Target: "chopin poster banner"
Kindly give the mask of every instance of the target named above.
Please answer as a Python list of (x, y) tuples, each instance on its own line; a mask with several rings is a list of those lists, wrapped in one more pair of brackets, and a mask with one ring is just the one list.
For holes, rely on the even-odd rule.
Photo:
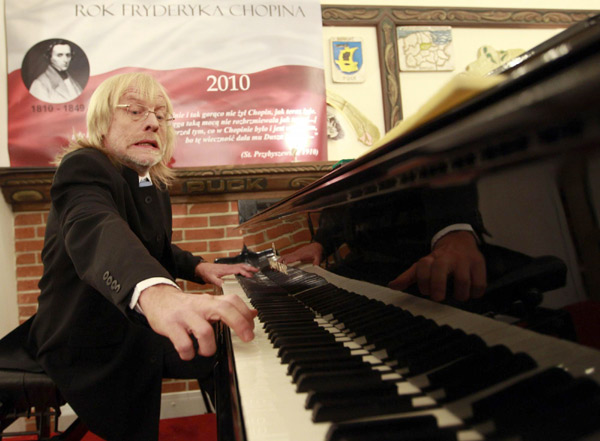
[(151, 73), (167, 88), (176, 112), (173, 124), (178, 134), (177, 147), (172, 166), (179, 167), (327, 160), (326, 143), (326, 113), (323, 62), (321, 9), (319, 0), (281, 0), (274, 2), (251, 0), (186, 0), (180, 3), (136, 0), (101, 2), (62, 0), (5, 0), (8, 64), (8, 143), (11, 166), (48, 166), (59, 151), (69, 143), (74, 134), (86, 133), (85, 114), (91, 94), (103, 80), (118, 73), (138, 71)]

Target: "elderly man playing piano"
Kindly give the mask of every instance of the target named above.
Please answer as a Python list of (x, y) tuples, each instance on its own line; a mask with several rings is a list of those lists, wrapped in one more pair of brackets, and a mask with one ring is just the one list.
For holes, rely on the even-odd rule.
[(248, 264), (229, 265), (209, 263), (171, 244), (171, 207), (167, 189), (173, 173), (167, 166), (173, 153), (175, 132), (170, 123), (173, 108), (165, 89), (150, 75), (131, 73), (110, 77), (98, 87), (91, 98), (87, 116), (88, 136), (75, 141), (61, 158), (51, 190), (52, 204), (47, 224), (43, 256), (44, 271), (40, 283), (39, 307), (29, 334), (30, 352), (56, 384), (71, 406), (91, 431), (109, 441), (157, 441), (162, 378), (195, 378), (209, 388), (216, 348), (212, 324), (221, 319), (245, 341), (253, 339), (253, 320), (257, 311), (250, 310), (237, 296), (194, 295), (183, 293), (175, 282), (176, 278), (221, 285), (221, 277), (231, 274), (250, 276), (257, 270)]
[[(485, 232), (478, 209), (476, 188), (472, 185), (461, 185), (444, 188), (418, 188), (376, 198), (345, 207), (325, 210), (321, 216), (318, 229), (312, 242), (288, 254), (282, 255), (281, 261), (287, 264), (299, 261), (308, 262), (319, 265), (330, 255), (338, 255), (337, 261), (330, 270), (343, 276), (363, 280), (400, 290), (417, 291), (435, 301), (445, 300), (451, 284), (454, 298), (460, 301), (483, 296), (486, 288), (486, 263), (480, 248), (481, 236)], [(345, 244), (346, 254), (339, 258), (345, 252), (337, 250)]]

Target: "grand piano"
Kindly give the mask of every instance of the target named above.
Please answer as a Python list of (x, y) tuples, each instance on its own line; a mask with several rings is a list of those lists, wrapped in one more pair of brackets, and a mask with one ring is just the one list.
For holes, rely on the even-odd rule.
[[(575, 305), (584, 305), (590, 323), (599, 323), (593, 308), (600, 299), (600, 20), (598, 16), (579, 23), (492, 73), (503, 77), (497, 84), (387, 141), (377, 149), (338, 168), (291, 196), (260, 212), (241, 226), (248, 234), (248, 244), (239, 255), (222, 261), (247, 261), (262, 269), (254, 278), (227, 279), (222, 292), (235, 293), (259, 311), (255, 340), (245, 344), (220, 325), (216, 400), (219, 440), (237, 441), (494, 440), (600, 440), (600, 353), (597, 334), (586, 338), (574, 315)], [(256, 237), (272, 239), (273, 230), (288, 238), (300, 224), (314, 232), (324, 210), (368, 206), (376, 229), (388, 211), (390, 198), (419, 188), (440, 189), (458, 185), (475, 186), (487, 243), (510, 251), (507, 271), (488, 281), (488, 294), (479, 302), (434, 302), (415, 294), (395, 291), (376, 283), (335, 273), (335, 266), (290, 265), (286, 269), (277, 264), (278, 250), (257, 245)], [(512, 261), (513, 251), (526, 259)], [(360, 230), (370, 229), (366, 220)]]

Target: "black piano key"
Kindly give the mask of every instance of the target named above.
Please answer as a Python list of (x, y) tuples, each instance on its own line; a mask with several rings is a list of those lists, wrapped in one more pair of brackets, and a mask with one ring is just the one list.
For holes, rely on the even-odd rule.
[(296, 336), (305, 335), (310, 332), (323, 331), (325, 329), (315, 322), (310, 323), (312, 324), (301, 324), (296, 326), (292, 326), (279, 328), (274, 329), (267, 332), (270, 341), (274, 341), (278, 337)]
[(396, 322), (392, 321), (384, 323), (381, 328), (371, 330), (358, 331), (357, 334), (365, 337), (368, 343), (373, 345), (378, 349), (385, 349), (393, 352), (395, 348), (404, 342), (409, 340), (413, 340), (424, 333), (431, 332), (440, 327), (433, 320), (418, 316), (404, 322)]
[(329, 342), (333, 343), (336, 342), (336, 337), (327, 331), (323, 331), (321, 332), (308, 332), (304, 335), (300, 336), (280, 336), (275, 338), (272, 342), (275, 348), (286, 347), (291, 347), (310, 346), (311, 344)]
[[(533, 418), (534, 424), (529, 423), (523, 426), (523, 430), (518, 435), (525, 441), (562, 441), (568, 439), (579, 439), (592, 435), (597, 440), (600, 434), (600, 397), (596, 396), (594, 399), (583, 401), (573, 401), (567, 409), (562, 407), (554, 409), (550, 412), (543, 414), (541, 419)], [(584, 438), (588, 440), (591, 438)]]
[(323, 316), (333, 315), (333, 316), (341, 318), (356, 315), (362, 311), (366, 311), (372, 308), (376, 309), (380, 307), (376, 302), (363, 298), (357, 298), (353, 297), (351, 298), (341, 299), (335, 302), (329, 302), (328, 304), (318, 305), (308, 305), (314, 310)]
[(289, 311), (284, 315), (282, 311), (277, 311), (265, 313), (259, 311), (258, 316), (259, 320), (264, 322), (277, 321), (282, 319), (287, 316), (297, 320), (302, 318), (309, 319), (314, 319), (315, 315), (310, 311), (305, 309), (303, 310), (299, 310)]
[(414, 354), (407, 363), (408, 371), (407, 376), (412, 376), (421, 374), (469, 355), (483, 350), (487, 347), (486, 343), (477, 335), (469, 334), (460, 339), (449, 344), (434, 348), (430, 351)]
[(296, 388), (297, 392), (317, 391), (323, 392), (341, 390), (350, 390), (357, 385), (375, 384), (381, 381), (381, 373), (366, 366), (357, 367), (332, 371), (313, 372), (300, 375), (296, 384)]
[(369, 299), (369, 301), (360, 303), (355, 303), (354, 305), (350, 305), (344, 309), (336, 309), (333, 313), (337, 322), (342, 322), (354, 320), (358, 317), (372, 316), (374, 314), (378, 314), (385, 311), (385, 304), (379, 301)]
[(323, 392), (325, 391), (309, 391), (306, 398), (305, 405), (306, 409), (311, 409), (318, 403), (327, 404), (343, 402), (362, 402), (363, 400), (381, 396), (398, 396), (398, 389), (395, 383), (390, 381), (383, 381), (379, 383), (366, 386), (362, 388), (357, 387), (350, 390), (342, 390)]
[(400, 310), (395, 307), (389, 307), (385, 306), (381, 307), (371, 308), (363, 313), (352, 316), (345, 317), (341, 316), (336, 318), (338, 322), (343, 324), (347, 329), (358, 330), (367, 325), (373, 324), (375, 322), (380, 322), (382, 323), (388, 319), (395, 320), (400, 324), (403, 320), (413, 317), (409, 312)]
[(282, 363), (286, 364), (292, 361), (305, 360), (317, 361), (331, 359), (347, 359), (351, 354), (351, 350), (343, 345), (336, 344), (330, 346), (314, 348), (301, 348), (285, 350), (280, 350), (280, 356)]
[(500, 437), (519, 435), (523, 440), (540, 441), (548, 441), (574, 439), (600, 430), (600, 386), (589, 378), (576, 378), (558, 368), (552, 368), (532, 376), (477, 402), (472, 404), (473, 416), (467, 423), (472, 424), (488, 420), (493, 421), (495, 429), (493, 436)]
[(346, 421), (354, 419), (403, 413), (429, 409), (431, 407), (415, 407), (412, 403), (412, 397), (396, 395), (384, 395), (375, 397), (366, 398), (359, 402), (351, 400), (346, 400), (339, 402), (317, 402), (313, 408), (312, 419), (315, 422), (337, 422)]
[(356, 298), (356, 294), (347, 291), (333, 285), (323, 285), (325, 286), (318, 287), (296, 294), (294, 297), (303, 303), (308, 305), (311, 307), (315, 307), (319, 305), (325, 304), (333, 300), (343, 299), (351, 299)]
[(397, 350), (386, 349), (389, 358), (396, 360), (399, 367), (404, 367), (408, 364), (408, 360), (417, 353), (425, 352), (443, 345), (448, 344), (465, 335), (464, 331), (453, 329), (446, 325), (437, 328), (429, 332), (424, 332), (421, 336), (414, 334), (416, 338), (407, 340), (405, 344), (399, 346)]
[(341, 352), (349, 354), (349, 351), (341, 351), (346, 348), (338, 342), (334, 341), (315, 341), (311, 344), (304, 344), (306, 343), (284, 345), (277, 350), (277, 355), (281, 360), (284, 365), (290, 362), (292, 358), (304, 360), (305, 359), (312, 359), (309, 354), (316, 354), (327, 353), (327, 351), (334, 351), (336, 354)]
[(314, 319), (300, 318), (288, 318), (287, 319), (283, 318), (272, 320), (264, 324), (263, 328), (268, 332), (271, 330), (289, 328), (302, 325), (311, 326), (315, 323)]
[(517, 353), (508, 359), (501, 363), (486, 364), (467, 367), (461, 375), (453, 381), (443, 386), (444, 394), (444, 398), (437, 399), (440, 402), (450, 402), (467, 396), (508, 379), (519, 374), (529, 371), (537, 367), (537, 363), (528, 355), (524, 353)]
[(376, 300), (370, 299), (364, 296), (359, 295), (341, 288), (339, 288), (335, 291), (329, 292), (322, 295), (315, 296), (309, 295), (308, 296), (303, 293), (298, 296), (298, 299), (310, 307), (316, 310), (323, 311), (333, 308), (337, 305), (344, 306), (342, 305), (347, 305), (351, 306), (360, 304), (365, 305), (380, 303)]
[(543, 371), (521, 381), (489, 396), (472, 403), (473, 416), (466, 423), (473, 425), (489, 419), (501, 412), (509, 412), (513, 409), (515, 405), (525, 405), (532, 400), (537, 400), (536, 397), (548, 390), (568, 384), (573, 380), (573, 376), (561, 368), (555, 367)]
[(393, 341), (389, 341), (386, 345), (381, 348), (386, 350), (389, 359), (402, 359), (403, 354), (409, 354), (419, 350), (420, 347), (435, 339), (447, 337), (454, 329), (446, 325), (442, 326), (435, 325), (429, 325), (424, 323), (424, 326), (410, 328), (410, 332), (397, 336)]
[(306, 373), (338, 370), (345, 369), (349, 369), (366, 365), (370, 367), (372, 365), (363, 361), (362, 357), (354, 356), (343, 359), (333, 360), (326, 360), (306, 362), (291, 362), (288, 366), (288, 373), (292, 376), (292, 380), (296, 382), (300, 375)]
[[(389, 310), (391, 311), (385, 311), (384, 315), (372, 317), (372, 319), (367, 321), (354, 323), (350, 322), (344, 323), (346, 327), (356, 333), (357, 335), (369, 337), (373, 339), (379, 336), (386, 335), (387, 332), (402, 328), (407, 328), (411, 326), (416, 326), (426, 319), (423, 317), (417, 317), (397, 311)], [(431, 319), (430, 323), (435, 323)]]
[(513, 353), (505, 345), (497, 345), (478, 351), (451, 364), (426, 375), (430, 386), (421, 388), (426, 392), (443, 387), (444, 385), (449, 384), (464, 376), (466, 370), (480, 367), (483, 369), (489, 365), (506, 363), (506, 361), (512, 357)]
[(274, 341), (279, 338), (289, 338), (300, 337), (303, 335), (336, 335), (343, 336), (344, 334), (335, 330), (331, 332), (329, 327), (325, 327), (316, 322), (310, 322), (308, 323), (296, 323), (295, 326), (289, 326), (273, 327), (269, 330), (267, 332), (269, 340)]
[(368, 421), (353, 422), (333, 424), (328, 431), (326, 437), (326, 441), (456, 441), (457, 437), (456, 432), (451, 429), (442, 429), (438, 428), (437, 421), (435, 417), (429, 415), (406, 418), (399, 418)]
[(352, 297), (352, 294), (340, 288), (330, 284), (309, 289), (294, 295), (294, 298), (304, 304), (312, 308), (321, 302), (336, 298), (345, 297), (345, 293)]
[(344, 376), (344, 378), (337, 381), (328, 383), (322, 382), (319, 384), (313, 386), (313, 388), (307, 390), (307, 392), (322, 393), (353, 392), (353, 391), (358, 394), (366, 388), (378, 387), (385, 382), (395, 384), (393, 381), (387, 380), (382, 380), (379, 376), (367, 373), (357, 373), (355, 374), (349, 374)]

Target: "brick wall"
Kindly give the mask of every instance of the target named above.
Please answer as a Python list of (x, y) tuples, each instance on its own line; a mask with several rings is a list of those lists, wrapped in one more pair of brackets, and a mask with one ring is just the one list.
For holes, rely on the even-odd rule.
[[(285, 226), (273, 227), (244, 237), (238, 227), (238, 210), (236, 201), (217, 202), (181, 204), (173, 204), (173, 241), (182, 248), (211, 261), (219, 257), (234, 256), (240, 253), (245, 242), (252, 251), (259, 251), (270, 248), (273, 243), (278, 250), (290, 250), (311, 239), (306, 223), (301, 221), (286, 223)], [(48, 211), (17, 212), (14, 217), (15, 239), (15, 249), (17, 269), (17, 287), (19, 322), (23, 322), (36, 312), (39, 290), (37, 285), (42, 273), (41, 253)], [(196, 381), (166, 380), (163, 383), (163, 392), (173, 392), (197, 389)], [(202, 285), (186, 281), (180, 281), (185, 291), (195, 293), (213, 293), (213, 285)]]

